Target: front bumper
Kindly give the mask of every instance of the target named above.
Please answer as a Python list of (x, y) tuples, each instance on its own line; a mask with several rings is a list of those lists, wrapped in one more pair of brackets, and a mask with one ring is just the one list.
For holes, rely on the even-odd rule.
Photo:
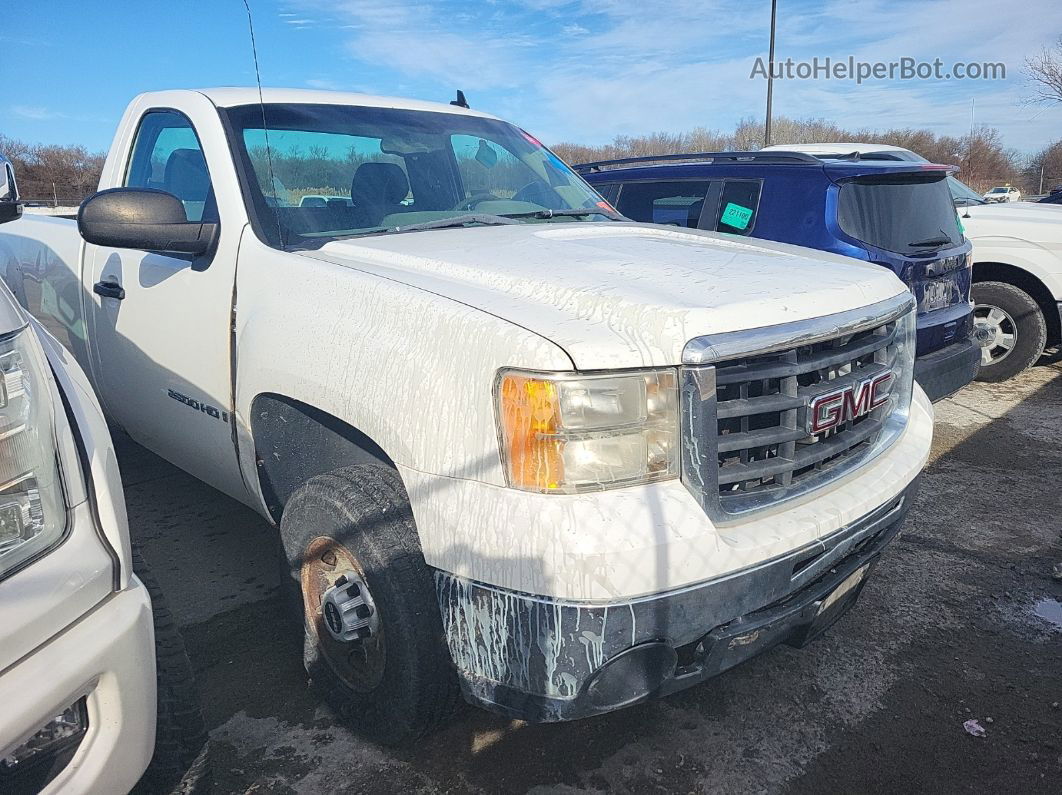
[(965, 339), (917, 358), (914, 369), (915, 378), (932, 402), (936, 402), (953, 394), (973, 380), (979, 371), (981, 358), (981, 349), (971, 339)]
[(154, 747), (156, 703), (154, 643), (151, 603), (146, 588), (133, 577), (128, 588), (107, 599), (74, 624), (0, 674), (0, 759), (22, 744), (53, 716), (85, 697), (89, 727), (71, 756), (42, 773), (39, 768), (50, 760), (32, 761), (8, 779), (0, 778), (0, 791), (23, 786), (30, 777), (45, 783), (42, 793), (125, 792), (133, 788), (150, 761)]
[[(437, 572), (437, 589), (449, 648), (467, 700), (510, 717), (538, 722), (569, 720), (599, 714), (692, 686), (782, 642), (802, 646), (833, 622), (856, 601), (866, 577), (849, 580), (859, 569), (868, 574), (884, 547), (899, 530), (918, 489), (917, 479), (893, 500), (826, 537), (764, 563), (693, 586), (624, 602), (600, 603), (567, 602), (509, 591), (478, 583), (441, 571)], [(831, 604), (823, 604), (847, 581), (854, 587)]]

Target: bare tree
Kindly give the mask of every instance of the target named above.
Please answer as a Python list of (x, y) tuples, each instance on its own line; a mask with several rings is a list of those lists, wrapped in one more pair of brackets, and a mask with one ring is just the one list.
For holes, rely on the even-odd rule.
[(18, 175), (19, 187), (24, 199), (31, 200), (54, 200), (63, 203), (78, 203), (95, 190), (99, 181), (105, 158), (104, 153), (91, 153), (85, 147), (78, 145), (65, 146), (29, 144), (0, 134), (0, 151), (12, 161)]
[[(936, 163), (960, 165), (960, 177), (978, 190), (1019, 181), (1021, 174), (1018, 155), (1005, 148), (998, 130), (982, 127), (963, 137), (939, 136), (927, 130), (909, 128), (880, 130), (847, 130), (824, 119), (796, 119), (777, 117), (772, 120), (772, 139), (779, 143), (793, 145), (824, 142), (838, 143), (853, 142), (889, 144), (909, 149)], [(569, 163), (576, 163), (633, 156), (730, 150), (751, 151), (760, 148), (763, 140), (763, 121), (750, 117), (741, 120), (731, 133), (727, 133), (699, 128), (686, 133), (655, 133), (643, 136), (619, 136), (610, 143), (598, 147), (564, 142), (552, 148)]]
[(1053, 189), (1062, 185), (1062, 138), (1048, 145), (1030, 157), (1024, 173), (1025, 189), (1029, 193), (1049, 192)]
[(1028, 98), (1028, 102), (1044, 104), (1062, 103), (1062, 36), (1059, 37), (1052, 47), (1043, 47), (1040, 53), (1025, 60), (1023, 71), (1031, 87), (1031, 94)]

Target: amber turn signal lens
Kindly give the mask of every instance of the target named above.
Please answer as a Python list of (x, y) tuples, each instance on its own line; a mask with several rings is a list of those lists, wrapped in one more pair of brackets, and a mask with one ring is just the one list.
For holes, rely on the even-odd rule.
[(572, 494), (651, 482), (678, 476), (677, 386), (675, 369), (664, 368), (655, 370), (590, 373), (540, 373), (510, 370), (501, 371), (496, 392), (502, 457), (509, 486), (535, 492)]
[(562, 441), (556, 437), (559, 423), (559, 410), (556, 386), (550, 382), (514, 374), (505, 374), (500, 386), (502, 430), (504, 445), (508, 455), (509, 479), (512, 486), (537, 491), (548, 491), (557, 489), (563, 481)]

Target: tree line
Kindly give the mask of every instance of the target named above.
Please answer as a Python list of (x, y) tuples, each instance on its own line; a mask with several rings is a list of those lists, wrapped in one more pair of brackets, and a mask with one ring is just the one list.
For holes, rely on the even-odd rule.
[[(834, 142), (875, 143), (899, 146), (920, 154), (931, 162), (960, 166), (959, 179), (981, 193), (996, 185), (1015, 185), (1026, 194), (1039, 194), (1042, 167), (1044, 192), (1062, 181), (1062, 138), (1029, 157), (1025, 157), (1006, 147), (998, 130), (982, 126), (963, 136), (938, 135), (925, 129), (899, 128), (882, 130), (862, 129), (846, 129), (824, 119), (793, 119), (784, 117), (772, 119), (772, 144), (800, 144)], [(552, 147), (568, 163), (671, 153), (690, 153), (720, 151), (752, 151), (760, 148), (764, 140), (764, 127), (762, 122), (749, 118), (740, 122), (731, 133), (701, 127), (682, 133), (659, 132), (640, 136), (617, 136), (611, 143), (595, 146), (565, 142)]]
[(0, 134), (0, 152), (13, 163), (20, 192), (24, 200), (41, 201), (63, 205), (78, 204), (84, 198), (96, 190), (105, 160), (105, 154), (101, 152), (90, 152), (86, 147), (79, 145), (52, 145), (32, 144)]
[[(1040, 193), (1062, 183), (1062, 138), (1026, 158), (1006, 147), (998, 130), (982, 126), (963, 136), (938, 135), (925, 129), (903, 128), (880, 130), (843, 128), (826, 120), (778, 118), (772, 122), (772, 138), (775, 143), (866, 142), (896, 145), (912, 150), (933, 162), (959, 165), (959, 178), (980, 192), (996, 185), (1015, 185), (1026, 194)], [(106, 154), (88, 151), (87, 147), (31, 144), (0, 134), (0, 153), (7, 156), (15, 167), (23, 199), (66, 205), (76, 204), (96, 189)], [(640, 136), (617, 136), (611, 143), (595, 146), (563, 141), (551, 148), (568, 163), (646, 155), (716, 151), (754, 151), (762, 146), (763, 124), (751, 118), (741, 121), (731, 133), (702, 127), (679, 133), (658, 132)], [(343, 159), (323, 150), (311, 148), (307, 151), (272, 152), (274, 174), (287, 188), (300, 192), (347, 193), (354, 167), (369, 159), (353, 150)], [(476, 182), (485, 181), (484, 175), (470, 171), (466, 174)], [(476, 163), (462, 161), (462, 172), (475, 168)], [(252, 152), (252, 159), (264, 160), (265, 150)]]

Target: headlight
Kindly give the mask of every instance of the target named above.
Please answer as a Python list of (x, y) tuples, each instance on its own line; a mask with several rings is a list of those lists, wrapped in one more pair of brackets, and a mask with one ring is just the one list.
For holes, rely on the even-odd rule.
[(593, 375), (537, 373), (505, 370), (499, 374), (496, 391), (502, 457), (509, 486), (531, 491), (568, 494), (651, 482), (677, 476), (679, 467), (676, 370), (670, 369)]
[(892, 367), (895, 386), (893, 390), (897, 403), (894, 413), (906, 417), (910, 409), (914, 379), (914, 368), (917, 340), (916, 311), (914, 307), (896, 320), (897, 327), (895, 340), (896, 352)]
[(67, 521), (56, 456), (53, 409), (49, 385), (49, 374), (38, 344), (31, 331), (25, 330), (0, 342), (0, 576), (52, 545), (62, 536)]

